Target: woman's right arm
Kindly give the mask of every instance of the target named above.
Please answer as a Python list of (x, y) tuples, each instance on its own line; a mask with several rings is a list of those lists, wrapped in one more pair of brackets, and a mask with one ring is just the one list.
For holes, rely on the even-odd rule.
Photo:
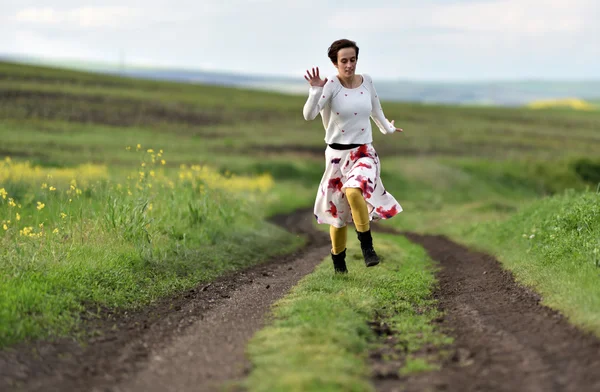
[(326, 95), (324, 95), (324, 87), (311, 86), (309, 90), (309, 95), (303, 109), (303, 113), (305, 120), (314, 120), (317, 116), (323, 107), (326, 102)]
[(331, 98), (334, 82), (327, 83), (328, 79), (321, 80), (318, 67), (317, 66), (316, 71), (313, 67), (312, 74), (307, 69), (307, 76), (304, 77), (310, 83), (309, 96), (303, 108), (303, 113), (305, 120), (314, 120), (319, 113)]

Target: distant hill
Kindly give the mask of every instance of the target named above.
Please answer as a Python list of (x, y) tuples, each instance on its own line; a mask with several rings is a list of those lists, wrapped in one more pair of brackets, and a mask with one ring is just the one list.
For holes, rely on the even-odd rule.
[[(375, 80), (379, 96), (384, 100), (447, 104), (499, 105), (515, 106), (527, 104), (532, 101), (549, 99), (576, 98), (600, 102), (600, 80), (562, 81), (546, 80), (498, 81), (454, 82), (387, 80)], [(298, 78), (291, 78), (196, 70), (134, 67), (123, 68), (113, 65), (84, 62), (64, 62), (44, 61), (33, 58), (19, 58), (11, 57), (6, 59), (13, 61), (58, 66), (138, 78), (243, 87), (297, 94), (307, 94), (308, 86), (300, 74)]]

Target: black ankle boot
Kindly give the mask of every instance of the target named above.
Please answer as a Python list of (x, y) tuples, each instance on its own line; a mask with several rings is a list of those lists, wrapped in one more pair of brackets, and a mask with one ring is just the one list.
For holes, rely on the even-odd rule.
[(372, 237), (370, 230), (365, 232), (360, 232), (356, 231), (359, 240), (361, 245), (361, 248), (366, 266), (369, 267), (379, 264), (380, 260), (373, 247)]
[(345, 261), (346, 253), (346, 249), (344, 249), (344, 251), (336, 255), (332, 254), (331, 254), (333, 262), (334, 267), (334, 271), (337, 273), (346, 273), (348, 272)]

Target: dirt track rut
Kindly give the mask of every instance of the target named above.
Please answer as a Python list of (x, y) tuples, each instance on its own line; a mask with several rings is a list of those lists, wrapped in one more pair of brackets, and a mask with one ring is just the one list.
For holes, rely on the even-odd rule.
[[(308, 235), (309, 247), (300, 252), (215, 280), (135, 314), (106, 314), (106, 318), (93, 327), (101, 333), (83, 348), (70, 339), (19, 345), (0, 352), (0, 390), (40, 391), (211, 391), (243, 377), (249, 368), (243, 353), (248, 339), (264, 324), (270, 305), (282, 296), (303, 276), (309, 273), (329, 252), (329, 236), (313, 229), (311, 211), (299, 211), (292, 215), (276, 217), (275, 222), (291, 231)], [(424, 236), (407, 233), (409, 239), (423, 246), (442, 267), (438, 273), (439, 287), (434, 294), (446, 316), (438, 325), (455, 338), (454, 355), (445, 363), (440, 371), (408, 377), (377, 378), (373, 380), (379, 391), (600, 391), (600, 340), (573, 327), (558, 313), (540, 305), (539, 296), (515, 283), (511, 273), (502, 270), (498, 262), (490, 256), (471, 251), (440, 236)]]
[(8, 350), (0, 351), (0, 391), (39, 391), (217, 391), (224, 383), (242, 378), (249, 367), (244, 352), (247, 341), (265, 322), (270, 306), (328, 255), (330, 247), (328, 235), (312, 228), (313, 215), (303, 210), (291, 215), (275, 217), (274, 221), (291, 231), (308, 237), (308, 246), (299, 252), (229, 275), (165, 301), (158, 305), (135, 314), (107, 315), (109, 319), (94, 328), (99, 330), (99, 337), (91, 339), (87, 347), (82, 347), (69, 339), (16, 346)]
[(441, 236), (426, 236), (407, 234), (408, 238), (426, 249), (431, 258), (439, 262), (442, 267), (438, 274), (439, 286), (435, 294), (441, 309), (447, 314), (440, 326), (455, 338), (454, 348), (455, 353), (440, 371), (407, 378), (392, 380), (377, 380), (379, 391), (529, 391), (533, 392), (564, 391), (600, 391), (600, 340), (594, 336), (583, 332), (569, 324), (561, 314), (540, 304), (540, 296), (516, 283), (511, 273), (501, 268), (499, 262), (489, 255), (471, 251)]

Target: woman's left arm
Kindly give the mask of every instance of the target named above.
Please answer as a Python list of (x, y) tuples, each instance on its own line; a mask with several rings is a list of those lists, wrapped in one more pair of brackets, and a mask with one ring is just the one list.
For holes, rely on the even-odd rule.
[(365, 78), (366, 85), (371, 95), (371, 100), (372, 106), (371, 117), (380, 130), (384, 134), (389, 134), (397, 132), (403, 132), (403, 130), (395, 127), (394, 120), (388, 121), (384, 114), (383, 110), (374, 85), (372, 79), (369, 75), (363, 74)]

